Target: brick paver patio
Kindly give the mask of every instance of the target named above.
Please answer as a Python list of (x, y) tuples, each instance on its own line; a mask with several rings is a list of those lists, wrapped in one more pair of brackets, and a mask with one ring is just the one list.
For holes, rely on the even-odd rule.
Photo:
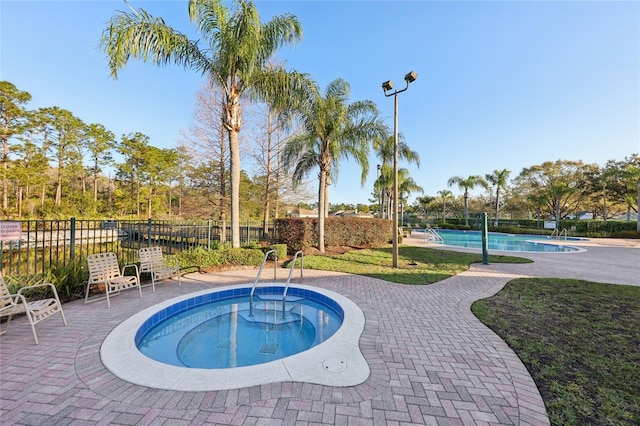
[[(510, 279), (520, 276), (563, 276), (607, 282), (640, 285), (640, 250), (637, 245), (618, 243), (617, 247), (588, 246), (586, 253), (526, 255), (536, 262), (524, 265), (474, 265), (470, 270), (442, 282), (422, 287), (395, 284), (364, 277), (320, 271), (305, 270), (304, 284), (328, 288), (348, 297), (361, 307), (366, 317), (365, 329), (360, 340), (360, 348), (371, 368), (371, 376), (361, 385), (346, 388), (287, 382), (214, 392), (181, 392), (154, 389), (130, 384), (116, 377), (103, 367), (99, 354), (101, 342), (116, 325), (132, 314), (174, 296), (223, 285), (252, 282), (257, 270), (250, 269), (211, 274), (190, 274), (184, 277), (182, 287), (169, 283), (159, 284), (153, 294), (150, 287), (143, 289), (143, 298), (139, 299), (136, 292), (126, 292), (112, 300), (111, 310), (104, 301), (88, 304), (78, 301), (64, 305), (69, 327), (62, 327), (62, 320), (55, 317), (36, 325), (41, 345), (34, 345), (26, 318), (15, 318), (8, 333), (0, 337), (0, 423), (4, 425), (194, 425), (213, 424), (268, 425), (317, 424), (362, 425), (378, 424), (485, 425), (493, 424), (548, 425), (545, 408), (534, 382), (520, 361), (506, 344), (472, 315), (469, 308), (473, 301), (494, 294)], [(405, 242), (421, 245), (415, 238)]]

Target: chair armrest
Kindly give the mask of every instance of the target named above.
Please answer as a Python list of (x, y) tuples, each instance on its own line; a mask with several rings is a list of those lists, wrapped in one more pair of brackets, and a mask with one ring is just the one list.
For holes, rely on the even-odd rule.
[(134, 268), (136, 277), (139, 277), (139, 269), (137, 265), (135, 264), (127, 264), (129, 265), (124, 265), (122, 268), (122, 274), (124, 277), (126, 269), (131, 267)]
[(140, 262), (140, 266), (139, 268), (141, 272), (150, 272), (153, 268), (153, 263), (149, 261), (142, 261)]
[(23, 295), (19, 294), (15, 293), (17, 294), (9, 294), (2, 296), (0, 296), (0, 300), (4, 300), (7, 299), (12, 300), (12, 303), (16, 304), (19, 300), (26, 305), (26, 301)]
[(54, 284), (50, 283), (40, 283), (42, 284), (37, 284), (29, 286), (21, 287), (18, 291), (18, 295), (22, 296), (23, 295), (23, 291), (26, 290), (42, 287), (49, 286), (52, 290), (55, 299), (59, 301), (57, 290)]
[(9, 294), (4, 296), (0, 296), (0, 300), (9, 299), (11, 300), (11, 305), (0, 308), (0, 316), (3, 316), (2, 311), (7, 308), (15, 307), (21, 303), (22, 303), (25, 309), (27, 309), (28, 305), (28, 303), (25, 297), (21, 294), (18, 293), (14, 294)]
[(40, 283), (42, 284), (37, 284), (29, 286), (25, 286), (20, 288), (19, 287), (18, 294), (22, 294), (23, 290), (25, 290), (42, 287), (46, 286), (50, 286), (51, 288), (55, 290), (55, 288), (54, 284), (50, 283)]

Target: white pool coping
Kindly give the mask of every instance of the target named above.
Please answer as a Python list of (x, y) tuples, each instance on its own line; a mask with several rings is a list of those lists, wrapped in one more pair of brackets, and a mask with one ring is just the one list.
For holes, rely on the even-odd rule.
[[(106, 368), (122, 380), (138, 385), (161, 389), (181, 391), (207, 391), (226, 390), (277, 382), (302, 382), (341, 387), (354, 386), (362, 383), (369, 377), (370, 369), (359, 347), (359, 339), (364, 329), (365, 319), (363, 312), (354, 302), (335, 292), (321, 288), (296, 284), (295, 287), (316, 292), (332, 299), (340, 305), (344, 312), (343, 324), (327, 341), (298, 354), (266, 363), (243, 367), (220, 369), (204, 369), (173, 366), (156, 361), (142, 354), (136, 347), (135, 336), (138, 330), (146, 320), (159, 311), (180, 301), (201, 295), (241, 287), (251, 286), (251, 284), (243, 284), (200, 291), (177, 297), (145, 309), (122, 322), (105, 338), (100, 350), (101, 359)], [(267, 285), (283, 285), (276, 283), (261, 283), (261, 287)]]

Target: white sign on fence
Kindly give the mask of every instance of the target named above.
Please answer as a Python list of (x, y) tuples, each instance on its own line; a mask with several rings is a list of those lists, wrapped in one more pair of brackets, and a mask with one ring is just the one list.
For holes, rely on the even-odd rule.
[(0, 241), (16, 241), (22, 239), (22, 234), (21, 223), (17, 221), (2, 221), (0, 224)]
[(544, 221), (544, 229), (555, 229), (556, 227), (556, 222), (554, 221)]

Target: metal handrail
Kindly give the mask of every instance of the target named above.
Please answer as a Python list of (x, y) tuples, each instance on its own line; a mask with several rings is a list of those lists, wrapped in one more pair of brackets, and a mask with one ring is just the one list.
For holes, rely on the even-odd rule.
[(277, 269), (277, 261), (278, 259), (276, 250), (273, 249), (266, 252), (255, 280), (250, 293), (250, 316), (253, 316), (253, 299), (254, 293), (260, 277), (265, 265), (268, 258), (269, 254), (273, 253), (275, 254), (274, 271), (274, 283), (276, 279)]
[(566, 228), (563, 228), (560, 232), (558, 228), (555, 228), (550, 237), (551, 238), (561, 239), (564, 234), (564, 236), (565, 241), (567, 238), (567, 234), (568, 232)]
[[(429, 226), (428, 225), (425, 229), (425, 233), (427, 234), (425, 237), (425, 241), (433, 240), (441, 242), (443, 242), (443, 238), (437, 233), (437, 231)], [(431, 236), (432, 238), (431, 239), (427, 236)]]
[(291, 262), (291, 266), (290, 269), (283, 294), (283, 313), (284, 311), (284, 304), (288, 290), (292, 274), (295, 267), (296, 261), (299, 254), (301, 255), (301, 260), (300, 279), (302, 280), (303, 276), (304, 262), (304, 254), (302, 250), (300, 250), (295, 253), (293, 258)]

